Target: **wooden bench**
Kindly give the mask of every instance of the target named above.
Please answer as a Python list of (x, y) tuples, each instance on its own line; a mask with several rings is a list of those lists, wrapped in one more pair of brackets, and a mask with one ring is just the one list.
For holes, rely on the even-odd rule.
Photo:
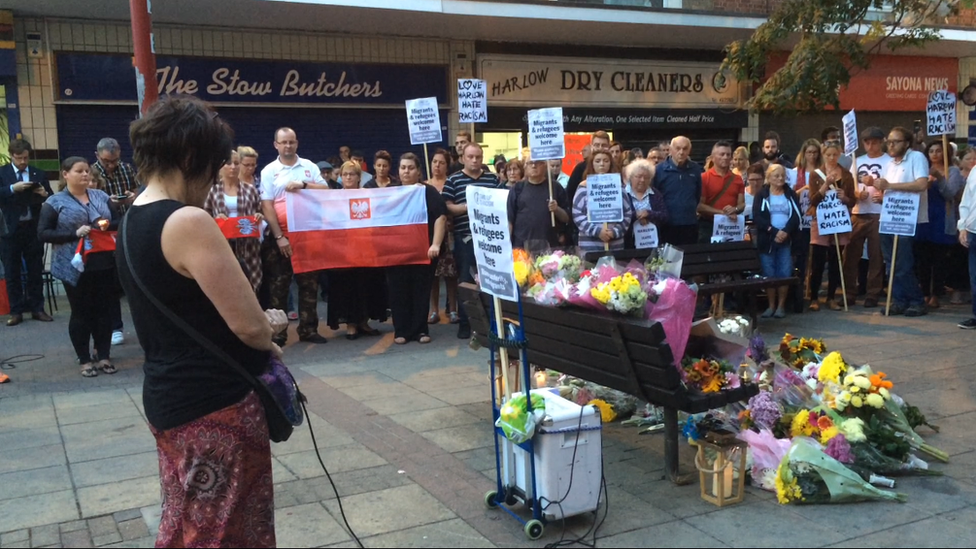
[[(678, 481), (678, 411), (698, 413), (748, 399), (759, 392), (755, 384), (707, 395), (686, 389), (673, 363), (673, 357), (661, 325), (655, 321), (632, 319), (576, 309), (547, 307), (527, 301), (523, 305), (523, 328), (527, 342), (527, 353), (530, 364), (546, 368), (630, 394), (647, 402), (664, 408), (665, 430), (665, 467), (672, 480)], [(470, 284), (460, 284), (459, 298), (468, 314), (475, 339), (485, 347), (489, 342), (492, 297)], [(508, 319), (518, 319), (517, 304), (503, 301), (503, 316)]]
[[(708, 296), (736, 292), (744, 292), (747, 297), (747, 313), (750, 315), (754, 329), (758, 323), (758, 307), (755, 293), (774, 287), (788, 286), (799, 283), (799, 277), (781, 278), (765, 278), (761, 276), (761, 265), (758, 251), (751, 242), (731, 242), (725, 243), (688, 245), (681, 248), (684, 253), (681, 275), (682, 279), (698, 282), (700, 296)], [(650, 254), (650, 250), (624, 250), (611, 253), (617, 260), (624, 261), (635, 259), (642, 262), (646, 260)], [(606, 253), (591, 252), (586, 254), (586, 261), (596, 262)], [(731, 279), (723, 282), (707, 282), (709, 277), (726, 275)]]

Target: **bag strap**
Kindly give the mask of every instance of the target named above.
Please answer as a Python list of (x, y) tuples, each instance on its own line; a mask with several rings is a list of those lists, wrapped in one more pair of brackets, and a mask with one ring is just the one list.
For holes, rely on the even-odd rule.
[(127, 267), (133, 281), (143, 294), (160, 312), (198, 344), (228, 365), (259, 391), (267, 391), (266, 387), (253, 375), (249, 372), (234, 359), (187, 323), (161, 302), (143, 283), (133, 267), (132, 260), (127, 243), (127, 226), (128, 214), (122, 220), (120, 229), (121, 239)]
[(717, 202), (722, 198), (729, 188), (733, 182), (736, 175), (730, 171), (726, 179), (723, 187), (720, 191), (707, 205), (710, 207), (714, 207)]

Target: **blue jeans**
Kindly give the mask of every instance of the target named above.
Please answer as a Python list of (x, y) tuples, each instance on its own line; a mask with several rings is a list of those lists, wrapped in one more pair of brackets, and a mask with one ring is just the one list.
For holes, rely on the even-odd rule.
[[(968, 252), (969, 272), (972, 295), (976, 295), (976, 234), (969, 232), (967, 234), (969, 243)], [(976, 318), (976, 300), (973, 300), (972, 307), (973, 318)]]
[[(894, 268), (891, 300), (892, 304), (902, 308), (909, 307), (924, 307), (924, 298), (915, 273), (913, 248), (915, 237), (899, 236), (896, 262)], [(891, 262), (894, 245), (894, 235), (881, 234), (882, 250), (887, 270), (891, 273)]]
[[(472, 272), (477, 270), (473, 241), (469, 235), (466, 237), (455, 235), (454, 248), (453, 252), (456, 265), (458, 272), (458, 282), (462, 283), (466, 282), (470, 283), (474, 283), (474, 277)], [(459, 328), (471, 326), (470, 325), (464, 306), (458, 306), (459, 322)], [(468, 238), (468, 243), (463, 242), (464, 238)]]
[(763, 276), (767, 278), (790, 278), (793, 274), (793, 266), (791, 250), (791, 244), (788, 242), (781, 244), (773, 242), (769, 253), (760, 253), (761, 271)]

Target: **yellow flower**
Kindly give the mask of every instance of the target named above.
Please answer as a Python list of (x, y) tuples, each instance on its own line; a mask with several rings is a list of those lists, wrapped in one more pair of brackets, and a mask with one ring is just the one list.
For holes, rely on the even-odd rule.
[(831, 426), (821, 432), (820, 437), (820, 444), (826, 445), (829, 441), (831, 439), (837, 436), (840, 432), (839, 428), (835, 426)]
[(800, 410), (794, 417), (791, 426), (791, 437), (806, 436), (810, 436), (814, 434), (815, 430), (814, 426), (811, 425), (809, 419), (809, 410)]
[(853, 380), (853, 384), (862, 389), (866, 390), (872, 387), (871, 383), (867, 376), (863, 375), (855, 375)]
[(516, 280), (519, 286), (524, 286), (528, 279), (530, 272), (529, 266), (525, 263), (518, 261), (514, 262), (514, 272)]
[(881, 395), (877, 394), (869, 394), (865, 399), (866, 404), (875, 408), (879, 409), (885, 407), (884, 399)]
[(859, 408), (863, 406), (863, 399), (859, 396), (854, 395), (856, 396), (852, 396), (851, 400), (851, 404), (857, 408)]
[(797, 500), (802, 500), (802, 492), (796, 480), (788, 470), (787, 465), (781, 464), (777, 472), (775, 481), (777, 497), (779, 503), (784, 505)]
[(596, 406), (600, 412), (602, 423), (608, 423), (614, 420), (617, 415), (612, 406), (604, 400), (600, 399), (595, 399), (588, 402), (587, 405)]
[(866, 436), (863, 431), (865, 426), (864, 421), (859, 418), (852, 418), (847, 420), (842, 424), (841, 429), (848, 441), (854, 443), (866, 440)]
[(600, 283), (597, 287), (590, 290), (591, 296), (598, 300), (600, 303), (605, 305), (611, 298), (611, 292), (607, 283)]
[(836, 351), (827, 355), (820, 367), (818, 373), (818, 381), (823, 382), (831, 381), (839, 384), (840, 376), (846, 372), (846, 366), (840, 354)]
[(708, 379), (708, 381), (702, 384), (702, 391), (705, 393), (709, 393), (716, 392), (720, 391), (725, 382), (724, 376), (720, 375), (714, 375)]

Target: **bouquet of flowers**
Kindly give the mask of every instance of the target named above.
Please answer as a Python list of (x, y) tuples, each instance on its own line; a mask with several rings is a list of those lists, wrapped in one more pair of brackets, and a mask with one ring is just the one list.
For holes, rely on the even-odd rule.
[(537, 256), (534, 263), (535, 268), (545, 280), (550, 280), (560, 275), (571, 284), (575, 284), (579, 281), (582, 270), (582, 260), (577, 256), (566, 252), (562, 250), (555, 250), (550, 253)]
[(878, 489), (866, 481), (862, 477), (828, 454), (814, 441), (804, 438), (794, 440), (790, 449), (780, 463), (776, 473), (775, 483), (778, 502), (782, 504), (838, 503), (880, 500), (896, 501), (902, 503), (908, 500), (905, 495)]
[(644, 316), (648, 295), (646, 291), (642, 289), (640, 281), (632, 273), (628, 272), (612, 278), (608, 281), (599, 283), (594, 287), (590, 289), (590, 295), (609, 310), (629, 315)]
[(727, 317), (718, 322), (718, 327), (721, 332), (725, 334), (746, 338), (751, 327), (751, 322), (747, 319), (739, 315)]
[(779, 351), (782, 359), (784, 363), (796, 369), (801, 369), (807, 364), (812, 362), (816, 363), (820, 362), (819, 355), (822, 355), (827, 349), (822, 339), (815, 339), (799, 338), (787, 333), (781, 341)]
[(537, 284), (546, 282), (540, 273), (536, 270), (529, 254), (524, 249), (513, 248), (514, 272), (517, 284), (522, 288), (528, 288)]
[(732, 365), (724, 360), (686, 357), (682, 362), (682, 366), (686, 375), (686, 382), (699, 389), (704, 393), (710, 393), (717, 392), (723, 389), (733, 389), (741, 386), (741, 381), (735, 373)]

